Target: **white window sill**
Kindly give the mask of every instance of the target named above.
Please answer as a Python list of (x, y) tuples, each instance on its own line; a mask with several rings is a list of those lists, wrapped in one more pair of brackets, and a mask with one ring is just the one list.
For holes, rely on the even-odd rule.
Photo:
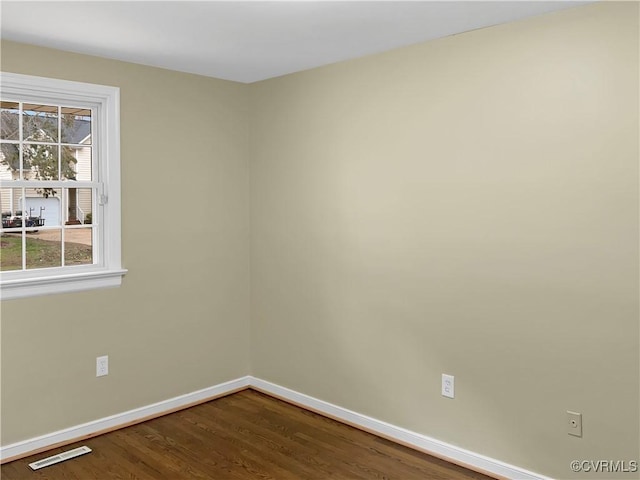
[(122, 278), (127, 271), (126, 269), (105, 270), (77, 273), (53, 275), (36, 278), (24, 279), (3, 280), (0, 283), (0, 299), (6, 300), (44, 295), (75, 292), (95, 289), (116, 287), (121, 285)]

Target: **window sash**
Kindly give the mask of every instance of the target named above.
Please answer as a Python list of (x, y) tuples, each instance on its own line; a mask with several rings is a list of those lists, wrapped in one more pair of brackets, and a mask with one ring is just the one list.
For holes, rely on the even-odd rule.
[[(101, 139), (99, 134), (105, 132), (105, 128), (99, 129), (99, 123), (105, 116), (101, 114), (102, 104), (95, 101), (89, 102), (69, 102), (73, 105), (69, 105), (62, 99), (55, 96), (47, 97), (38, 96), (36, 101), (28, 93), (20, 98), (5, 93), (6, 88), (2, 79), (9, 74), (0, 73), (1, 100), (9, 102), (19, 103), (19, 111), (18, 124), (19, 136), (18, 140), (12, 139), (0, 139), (0, 143), (24, 146), (24, 145), (56, 146), (58, 151), (58, 176), (61, 176), (62, 147), (90, 147), (92, 152), (91, 165), (92, 181), (99, 181), (101, 172), (99, 167), (102, 150), (100, 146)], [(23, 108), (25, 103), (42, 103), (56, 105), (58, 112), (58, 138), (56, 142), (43, 142), (24, 139)], [(92, 140), (90, 145), (62, 142), (62, 109), (66, 107), (89, 110), (91, 114), (90, 136)], [(24, 181), (24, 169), (23, 148), (19, 149), (19, 179), (11, 182)]]

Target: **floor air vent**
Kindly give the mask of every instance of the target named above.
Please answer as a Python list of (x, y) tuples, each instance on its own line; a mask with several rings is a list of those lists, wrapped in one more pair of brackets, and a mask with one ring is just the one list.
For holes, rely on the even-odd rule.
[(83, 455), (92, 451), (88, 446), (83, 446), (78, 448), (71, 450), (52, 456), (46, 458), (29, 464), (29, 466), (32, 470), (36, 470), (73, 458)]

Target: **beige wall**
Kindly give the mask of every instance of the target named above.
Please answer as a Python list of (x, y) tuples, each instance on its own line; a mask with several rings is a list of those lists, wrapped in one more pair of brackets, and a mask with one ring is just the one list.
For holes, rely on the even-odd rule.
[[(249, 231), (248, 122), (246, 87), (240, 84), (108, 60), (2, 42), (1, 70), (117, 86), (121, 88), (122, 230), (123, 265), (130, 270), (119, 289), (2, 302), (2, 445), (8, 444), (190, 392), (243, 376), (249, 372), (248, 333), (249, 319), (248, 235)], [(95, 378), (95, 356), (106, 354), (110, 357), (110, 376)], [(184, 190), (186, 202), (167, 202), (162, 200), (176, 191), (176, 182)]]
[[(457, 36), (251, 85), (251, 222), (252, 374), (359, 412), (516, 465), (559, 478), (571, 477), (571, 459), (639, 459), (638, 199), (638, 3), (607, 3), (587, 6)], [(565, 410), (584, 413), (584, 438), (569, 437), (565, 431)], [(456, 399), (440, 397), (440, 374), (456, 375)]]

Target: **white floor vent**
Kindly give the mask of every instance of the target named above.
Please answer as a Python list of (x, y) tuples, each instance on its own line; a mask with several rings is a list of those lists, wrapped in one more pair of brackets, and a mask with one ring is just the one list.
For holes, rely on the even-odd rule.
[(29, 466), (32, 470), (36, 470), (73, 458), (83, 455), (92, 451), (88, 446), (83, 446), (78, 448), (52, 456), (46, 458), (29, 464)]

